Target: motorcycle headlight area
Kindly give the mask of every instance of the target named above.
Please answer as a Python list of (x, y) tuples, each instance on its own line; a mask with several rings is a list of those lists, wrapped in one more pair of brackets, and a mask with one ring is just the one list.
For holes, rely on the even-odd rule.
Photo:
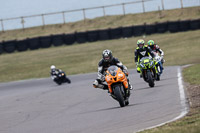
[(150, 62), (150, 67), (154, 65), (153, 61)]
[(118, 75), (119, 78), (122, 78), (123, 76), (122, 72), (121, 74), (120, 72)]
[(142, 64), (139, 65), (143, 68), (144, 68), (146, 67)]
[(115, 71), (110, 71), (112, 70), (109, 71), (112, 76), (116, 76), (117, 72)]

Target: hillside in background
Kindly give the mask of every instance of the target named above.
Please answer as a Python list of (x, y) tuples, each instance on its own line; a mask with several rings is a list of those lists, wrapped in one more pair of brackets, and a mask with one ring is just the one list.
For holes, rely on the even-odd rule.
[(191, 7), (189, 8), (179, 9), (162, 11), (158, 11), (139, 14), (135, 14), (121, 15), (111, 16), (101, 17), (93, 19), (88, 19), (84, 21), (82, 21), (71, 23), (64, 24), (48, 25), (44, 27), (38, 27), (28, 28), (24, 30), (13, 30), (2, 32), (0, 34), (0, 42), (3, 41), (12, 40), (16, 39), (17, 40), (22, 40), (28, 38), (57, 34), (66, 33), (72, 33), (76, 32), (92, 30), (109, 28), (113, 28), (122, 26), (123, 27), (133, 25), (145, 24), (144, 23), (150, 24), (158, 22), (172, 21), (177, 20), (198, 19), (200, 18), (200, 7)]

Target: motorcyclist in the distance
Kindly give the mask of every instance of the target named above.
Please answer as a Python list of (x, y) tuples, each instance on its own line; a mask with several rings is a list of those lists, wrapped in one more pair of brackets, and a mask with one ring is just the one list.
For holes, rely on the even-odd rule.
[(51, 65), (50, 70), (51, 68), (50, 74), (52, 79), (54, 80), (55, 79), (57, 74), (60, 73), (65, 72), (60, 69), (55, 69), (57, 68), (53, 65)]
[(139, 66), (140, 60), (141, 58), (146, 57), (150, 57), (150, 55), (153, 59), (155, 56), (153, 53), (152, 49), (146, 45), (145, 46), (145, 41), (143, 39), (139, 39), (137, 42), (137, 46), (135, 50), (135, 61), (138, 74), (139, 72), (140, 74), (141, 79), (142, 77), (142, 71), (141, 71)]
[(163, 69), (163, 63), (165, 62), (164, 57), (164, 53), (162, 49), (161, 51), (161, 49), (153, 40), (149, 40), (147, 43), (148, 45), (152, 50), (153, 51), (157, 53), (159, 52), (161, 57), (161, 61), (162, 65), (161, 66), (163, 71), (164, 67)]
[(115, 65), (121, 68), (122, 70), (125, 74), (127, 78), (129, 86), (129, 90), (132, 90), (132, 86), (129, 81), (128, 75), (128, 71), (126, 66), (121, 63), (123, 62), (120, 62), (117, 58), (113, 57), (112, 52), (112, 51), (107, 49), (103, 51), (102, 56), (103, 57), (98, 64), (98, 76), (97, 78), (93, 83), (94, 88), (100, 88), (106, 90), (108, 90), (108, 85), (107, 85), (103, 83), (105, 80), (105, 75), (106, 71), (111, 65)]

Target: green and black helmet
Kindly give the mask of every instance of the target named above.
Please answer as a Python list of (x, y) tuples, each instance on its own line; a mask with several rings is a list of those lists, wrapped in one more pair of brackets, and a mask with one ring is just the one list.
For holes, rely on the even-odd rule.
[(145, 41), (143, 39), (139, 39), (137, 42), (138, 47), (141, 48), (145, 45)]
[(153, 40), (150, 40), (147, 42), (148, 46), (153, 46), (155, 44)]

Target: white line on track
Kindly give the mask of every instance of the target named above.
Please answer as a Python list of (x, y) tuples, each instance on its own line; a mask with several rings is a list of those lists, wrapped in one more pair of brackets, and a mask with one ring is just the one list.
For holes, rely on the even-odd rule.
[(181, 107), (182, 107), (180, 115), (171, 120), (165, 122), (154, 126), (150, 127), (137, 131), (138, 132), (150, 129), (164, 125), (164, 124), (172, 122), (183, 117), (187, 114), (189, 109), (188, 106), (185, 95), (185, 93), (182, 80), (181, 68), (179, 67), (177, 71), (178, 82), (180, 97)]

